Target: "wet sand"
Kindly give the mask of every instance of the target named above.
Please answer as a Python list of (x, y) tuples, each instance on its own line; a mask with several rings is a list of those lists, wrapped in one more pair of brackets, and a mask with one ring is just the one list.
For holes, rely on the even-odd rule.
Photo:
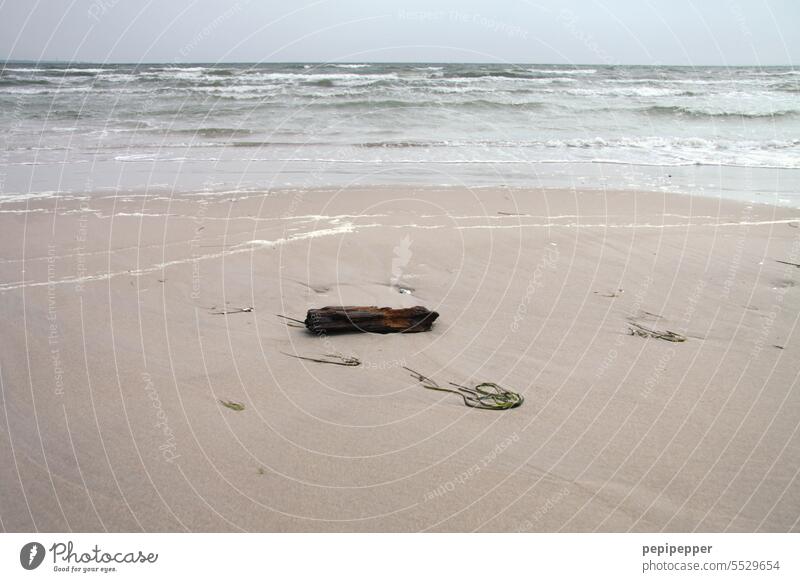
[[(670, 194), (506, 189), (353, 188), (345, 190), (282, 191), (258, 195), (137, 196), (34, 199), (0, 204), (0, 373), (3, 413), (0, 417), (0, 524), (5, 531), (799, 531), (800, 506), (798, 421), (800, 414), (799, 268), (787, 263), (800, 263), (800, 211)], [(317, 336), (285, 324), (276, 313), (302, 319), (309, 307), (338, 305), (425, 306), (441, 313), (431, 333)], [(524, 406), (503, 412), (468, 409), (457, 396), (425, 390), (403, 369), (405, 365), (445, 383), (495, 382), (524, 394)], [(293, 359), (281, 352), (313, 357), (333, 352), (360, 358), (359, 368), (328, 365)], [(684, 335), (682, 344), (630, 335), (629, 323)], [(219, 401), (244, 404), (235, 411)]]

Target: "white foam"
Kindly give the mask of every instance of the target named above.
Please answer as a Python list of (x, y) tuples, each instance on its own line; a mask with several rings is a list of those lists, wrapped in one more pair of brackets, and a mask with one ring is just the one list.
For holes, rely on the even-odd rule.
[(238, 244), (227, 250), (160, 263), (139, 269), (101, 273), (79, 277), (73, 277), (44, 281), (29, 281), (0, 284), (0, 292), (23, 288), (70, 284), (86, 283), (109, 280), (119, 276), (131, 276), (136, 277), (155, 272), (159, 272), (171, 266), (176, 266), (248, 252), (254, 252), (254, 248), (263, 247), (273, 248), (285, 244), (297, 241), (355, 232), (354, 226), (348, 223), (334, 228), (317, 230), (298, 234), (273, 240), (253, 240)]

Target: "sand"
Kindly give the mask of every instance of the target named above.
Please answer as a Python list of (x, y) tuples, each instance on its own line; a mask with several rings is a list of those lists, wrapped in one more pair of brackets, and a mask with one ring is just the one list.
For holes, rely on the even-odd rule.
[[(799, 531), (800, 411), (799, 269), (777, 261), (800, 263), (800, 211), (660, 193), (487, 189), (351, 188), (242, 195), (102, 196), (22, 200), (0, 204), (0, 376), (3, 402), (0, 418), (0, 526), (12, 531)], [(303, 318), (308, 308), (339, 304), (393, 306), (423, 305), (441, 313), (431, 333), (318, 337), (287, 325), (275, 314)], [(495, 382), (524, 394), (524, 406), (503, 412), (468, 409), (454, 396), (425, 390), (403, 369), (405, 365), (445, 383)], [(359, 368), (317, 364), (282, 355), (340, 353), (362, 359)], [(630, 322), (687, 336), (683, 344), (629, 335)], [(244, 404), (240, 411), (224, 407), (219, 400)]]

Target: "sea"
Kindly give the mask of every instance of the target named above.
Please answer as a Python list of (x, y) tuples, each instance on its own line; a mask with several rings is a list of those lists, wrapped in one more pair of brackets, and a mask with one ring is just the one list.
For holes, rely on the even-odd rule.
[(0, 201), (97, 193), (172, 194), (254, 192), (277, 189), (379, 185), (494, 187), (665, 191), (800, 206), (800, 70), (786, 67), (579, 66), (524, 64), (349, 63), (325, 64), (84, 64), (8, 62), (0, 66)]

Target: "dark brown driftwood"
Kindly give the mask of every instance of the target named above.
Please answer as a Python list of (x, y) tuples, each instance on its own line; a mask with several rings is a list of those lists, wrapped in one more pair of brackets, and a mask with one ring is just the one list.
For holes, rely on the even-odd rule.
[(439, 314), (421, 306), (408, 308), (394, 309), (386, 307), (362, 306), (330, 306), (319, 309), (309, 309), (304, 323), (308, 330), (315, 333), (345, 332), (350, 331), (381, 333), (411, 333), (429, 331), (433, 322), (437, 319)]

